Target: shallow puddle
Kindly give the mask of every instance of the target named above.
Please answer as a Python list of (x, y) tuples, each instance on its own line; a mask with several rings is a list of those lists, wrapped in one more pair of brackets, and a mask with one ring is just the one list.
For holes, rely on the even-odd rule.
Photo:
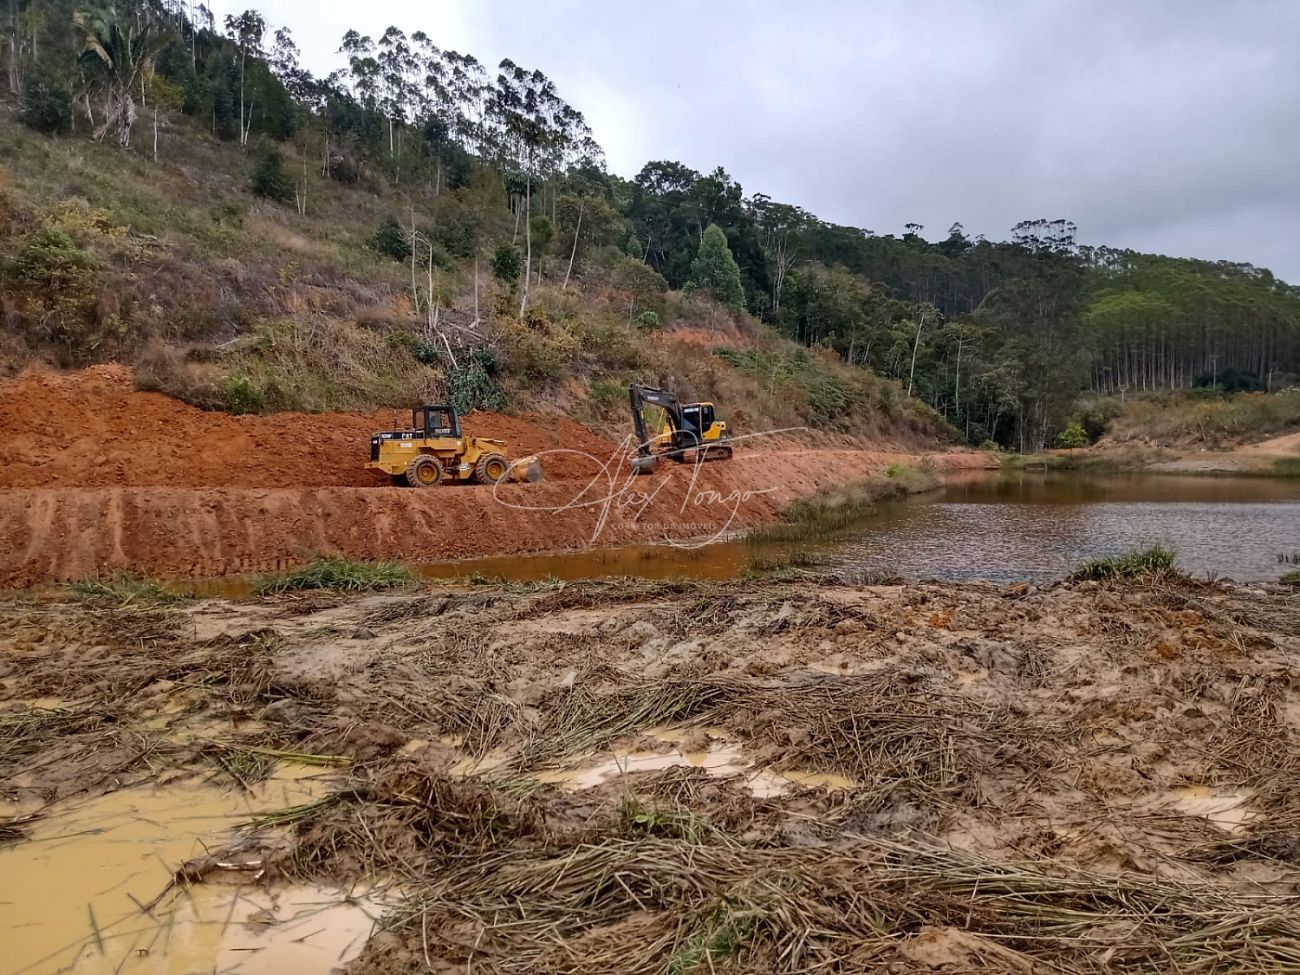
[[(147, 914), (140, 909), (160, 896), (178, 866), (225, 844), (235, 826), (255, 815), (311, 801), (327, 791), (318, 768), (286, 766), (250, 794), (228, 790), (190, 778), (157, 787), (132, 788), (54, 807), (28, 827), (28, 839), (0, 848), (0, 930), (3, 934), (0, 964), (5, 975), (31, 975), (55, 971), (184, 973), (200, 971), (326, 973), (369, 924), (361, 904), (339, 904), (340, 896), (317, 890), (281, 892), (277, 904), (265, 890), (200, 884), (161, 901)], [(311, 936), (296, 920), (310, 916), (316, 921)], [(264, 922), (255, 929), (241, 922), (259, 918)]]
[(1232, 834), (1242, 833), (1255, 814), (1245, 806), (1250, 797), (1249, 793), (1217, 789), (1207, 786), (1192, 786), (1174, 790), (1172, 803), (1173, 807), (1184, 814), (1204, 817), (1216, 826)]
[[(702, 750), (675, 750), (663, 753), (643, 751), (617, 751), (607, 760), (581, 767), (543, 771), (532, 776), (538, 782), (555, 785), (569, 791), (581, 791), (595, 787), (624, 775), (651, 772), (677, 767), (698, 768), (717, 778), (741, 777), (745, 786), (755, 797), (764, 798), (782, 795), (797, 789), (820, 788), (834, 791), (855, 788), (855, 782), (842, 776), (805, 770), (774, 771), (756, 768), (738, 744), (713, 740)], [(695, 733), (678, 729), (665, 729), (649, 732), (650, 736), (667, 741), (681, 741)], [(712, 728), (709, 736), (716, 739)], [(596, 756), (587, 756), (587, 762)]]

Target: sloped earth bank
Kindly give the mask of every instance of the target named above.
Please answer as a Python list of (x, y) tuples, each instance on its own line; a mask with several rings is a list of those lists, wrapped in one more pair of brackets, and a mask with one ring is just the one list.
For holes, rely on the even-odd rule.
[[(1122, 584), (853, 586), (831, 576), (788, 582), (595, 583), (437, 588), (365, 599), (315, 595), (259, 602), (187, 601), (160, 608), (13, 601), (0, 605), (0, 789), (14, 819), (0, 823), (0, 875), (10, 877), (53, 836), (94, 865), (96, 836), (77, 832), (65, 797), (203, 777), (255, 796), (282, 756), (338, 756), (305, 802), (293, 795), (245, 831), (209, 837), (175, 878), (174, 898), (216, 882), (239, 883), (256, 902), (302, 890), (350, 890), (385, 904), (383, 927), (348, 965), (353, 975), (417, 972), (599, 973), (900, 972), (1283, 972), (1300, 970), (1300, 599), (1295, 589), (1196, 583), (1175, 576)], [(87, 970), (134, 971), (141, 964), (117, 926), (95, 925), (92, 897), (115, 877), (88, 869), (85, 892), (71, 891), (52, 912), (74, 915)], [(5, 929), (5, 942), (37, 958), (38, 924)], [(170, 908), (136, 894), (155, 916), (135, 915), (140, 931), (162, 927)], [(143, 866), (161, 894), (180, 861)], [(166, 972), (165, 948), (152, 947), (151, 962)]]
[[(515, 457), (540, 452), (547, 481), (539, 485), (449, 486), (420, 491), (389, 486), (385, 477), (364, 469), (371, 432), (407, 423), (388, 410), (371, 416), (286, 414), (240, 417), (204, 412), (158, 394), (133, 392), (129, 370), (111, 365), (73, 374), (29, 373), (0, 385), (0, 586), (19, 586), (127, 571), (166, 576), (208, 576), (282, 569), (324, 554), (424, 562), (709, 536), (770, 521), (791, 501), (823, 487), (878, 476), (890, 462), (917, 462), (919, 457), (896, 450), (812, 449), (789, 438), (745, 441), (730, 462), (680, 466), (671, 464), (652, 477), (631, 478), (625, 474), (624, 447), (564, 418), (515, 417), (475, 412), (463, 421), (467, 433), (507, 440)], [(933, 457), (935, 469), (985, 466), (985, 455), (954, 452)]]

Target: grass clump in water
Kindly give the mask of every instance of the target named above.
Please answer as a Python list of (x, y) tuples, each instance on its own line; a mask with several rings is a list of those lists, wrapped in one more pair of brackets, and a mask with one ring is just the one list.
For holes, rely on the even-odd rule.
[(1300, 458), (1281, 458), (1274, 462), (1274, 473), (1276, 476), (1300, 478)]
[(812, 497), (795, 501), (784, 511), (781, 522), (752, 532), (746, 536), (746, 542), (755, 543), (794, 541), (833, 534), (859, 522), (875, 511), (875, 501), (879, 498), (906, 493), (906, 488), (895, 480), (878, 480), (838, 489), (832, 492), (820, 491)]
[(319, 558), (304, 568), (282, 575), (260, 577), (254, 584), (254, 592), (260, 596), (310, 590), (323, 590), (345, 592), (374, 591), (408, 586), (415, 581), (409, 569), (399, 563), (390, 561), (366, 562), (331, 556)]
[(120, 608), (131, 606), (147, 606), (154, 607), (176, 602), (183, 598), (180, 594), (170, 591), (154, 580), (137, 577), (124, 572), (108, 578), (91, 578), (71, 583), (68, 587), (69, 593), (80, 602), (97, 607)]
[(1147, 548), (1086, 562), (1073, 572), (1070, 578), (1076, 580), (1086, 580), (1127, 579), (1174, 573), (1176, 557), (1173, 550), (1156, 545)]
[(1284, 584), (1300, 588), (1300, 570), (1296, 570), (1287, 573), (1281, 576), (1279, 581)]
[(794, 549), (766, 555), (755, 555), (741, 574), (744, 579), (784, 579), (804, 577), (808, 575), (810, 570), (826, 566), (826, 560), (814, 553), (805, 549)]

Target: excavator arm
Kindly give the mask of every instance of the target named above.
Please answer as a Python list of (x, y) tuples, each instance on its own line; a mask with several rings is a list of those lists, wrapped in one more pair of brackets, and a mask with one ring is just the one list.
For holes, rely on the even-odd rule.
[(629, 396), (635, 434), (637, 438), (636, 450), (637, 456), (632, 459), (633, 470), (639, 474), (650, 474), (657, 468), (657, 457), (651, 449), (652, 439), (645, 422), (644, 407), (648, 405), (656, 406), (664, 410), (675, 434), (682, 426), (682, 408), (676, 397), (670, 392), (654, 387), (634, 383), (629, 385)]

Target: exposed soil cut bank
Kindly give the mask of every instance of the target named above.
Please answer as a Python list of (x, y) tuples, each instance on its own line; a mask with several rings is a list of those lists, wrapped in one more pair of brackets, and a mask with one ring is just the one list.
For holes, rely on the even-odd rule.
[[(65, 374), (33, 370), (0, 385), (0, 488), (186, 487), (217, 488), (359, 487), (389, 484), (385, 475), (365, 470), (370, 435), (378, 430), (409, 427), (410, 412), (386, 410), (372, 414), (285, 414), (237, 416), (204, 411), (161, 394), (134, 391), (131, 369), (111, 364)], [(566, 417), (516, 417), (478, 411), (465, 418), (464, 430), (472, 435), (506, 440), (515, 456), (563, 447), (605, 458), (616, 445)], [(551, 454), (548, 474), (559, 479), (590, 473), (593, 465), (576, 454)]]
[[(239, 417), (203, 412), (160, 395), (132, 392), (129, 373), (119, 367), (101, 367), (73, 375), (28, 374), (0, 387), (0, 586), (71, 580), (121, 570), (167, 576), (204, 576), (283, 569), (323, 553), (429, 562), (477, 556), (558, 550), (596, 544), (650, 543), (751, 527), (771, 519), (790, 501), (826, 487), (877, 476), (892, 462), (917, 462), (919, 457), (896, 450), (816, 449), (758, 439), (738, 450), (733, 460), (695, 467), (668, 464), (655, 476), (632, 479), (625, 476), (616, 444), (569, 420), (474, 413), (464, 421), (468, 433), (507, 439), (514, 454), (542, 452), (547, 481), (538, 485), (448, 486), (430, 490), (394, 489), (363, 467), (370, 432), (393, 425), (393, 414)], [(986, 465), (982, 454), (952, 453), (932, 457), (936, 470)]]

